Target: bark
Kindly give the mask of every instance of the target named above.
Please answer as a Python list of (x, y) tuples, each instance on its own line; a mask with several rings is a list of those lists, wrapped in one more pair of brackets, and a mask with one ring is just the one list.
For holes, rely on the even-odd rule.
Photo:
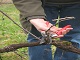
[[(13, 44), (9, 46), (3, 47), (5, 48), (0, 48), (0, 53), (2, 53), (14, 51), (20, 48), (27, 47), (31, 47), (43, 45), (46, 45), (46, 43), (42, 44), (41, 45), (39, 41), (36, 42), (26, 43), (14, 44)], [(80, 54), (80, 49), (79, 49), (75, 47), (69, 42), (65, 41), (61, 41), (53, 40), (53, 42), (49, 44), (54, 45), (59, 48), (64, 50), (65, 51), (71, 52), (75, 53)]]

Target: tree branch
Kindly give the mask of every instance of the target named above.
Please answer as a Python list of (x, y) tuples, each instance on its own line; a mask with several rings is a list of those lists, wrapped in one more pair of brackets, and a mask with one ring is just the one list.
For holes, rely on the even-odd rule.
[[(12, 51), (16, 51), (14, 50), (24, 47), (30, 47), (43, 45), (47, 45), (47, 43), (41, 44), (40, 45), (40, 40), (42, 40), (31, 33), (26, 29), (25, 29), (19, 25), (12, 19), (6, 14), (2, 11), (0, 9), (0, 12), (10, 19), (11, 21), (25, 31), (29, 33), (34, 37), (39, 40), (36, 42), (27, 43), (13, 44), (12, 45), (1, 48), (0, 49), (0, 53), (8, 52)], [(65, 41), (61, 41), (53, 40), (53, 42), (49, 44), (54, 45), (57, 47), (66, 51), (72, 52), (75, 53), (80, 54), (80, 49), (79, 49), (75, 47), (69, 42)]]
[[(3, 48), (0, 48), (0, 53), (9, 52), (14, 51), (20, 48), (26, 47), (30, 47), (43, 45), (48, 45), (46, 43), (42, 44), (41, 45), (39, 41), (36, 42), (26, 43), (14, 44), (11, 45)], [(75, 47), (70, 43), (66, 41), (61, 41), (53, 40), (53, 42), (49, 45), (55, 45), (57, 47), (66, 51), (75, 53), (80, 54), (80, 49), (79, 49)], [(65, 45), (65, 43), (66, 43), (66, 44)]]

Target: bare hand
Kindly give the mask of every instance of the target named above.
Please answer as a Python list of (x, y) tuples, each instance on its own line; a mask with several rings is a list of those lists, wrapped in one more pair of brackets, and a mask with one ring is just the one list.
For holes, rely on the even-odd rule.
[[(43, 20), (45, 19), (31, 19), (30, 21), (36, 28), (39, 32), (44, 33), (46, 32), (44, 31), (47, 31), (52, 25), (50, 22), (47, 26), (46, 23), (47, 21)], [(63, 28), (59, 28), (55, 26), (53, 26), (50, 30), (49, 32), (54, 34), (55, 33), (61, 29)], [(65, 30), (62, 32), (62, 35), (58, 35), (57, 37), (62, 37), (71, 30), (74, 28), (69, 28)]]
[[(43, 19), (33, 19), (29, 21), (36, 27), (36, 28), (39, 32), (46, 31), (53, 25), (50, 23), (47, 25), (46, 26), (46, 21)], [(56, 32), (56, 30), (60, 30), (60, 29), (54, 26), (49, 30), (52, 32)]]

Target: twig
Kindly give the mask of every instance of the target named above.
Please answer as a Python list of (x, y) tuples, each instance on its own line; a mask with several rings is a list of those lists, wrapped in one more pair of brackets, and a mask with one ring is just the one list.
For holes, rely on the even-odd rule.
[[(74, 17), (64, 17), (66, 18), (54, 19), (51, 21), (57, 21), (59, 22), (57, 22), (50, 27), (46, 32), (47, 32), (54, 26), (55, 26), (61, 22), (67, 20), (71, 20), (76, 18)], [(58, 21), (58, 20), (59, 20), (60, 21)]]
[(21, 60), (26, 59), (23, 57), (15, 51), (13, 52), (21, 58)]
[(40, 40), (42, 40), (30, 32), (26, 29), (25, 29), (18, 24), (10, 17), (5, 13), (4, 12), (0, 10), (0, 12), (8, 18), (15, 24), (26, 32), (27, 32), (37, 39)]

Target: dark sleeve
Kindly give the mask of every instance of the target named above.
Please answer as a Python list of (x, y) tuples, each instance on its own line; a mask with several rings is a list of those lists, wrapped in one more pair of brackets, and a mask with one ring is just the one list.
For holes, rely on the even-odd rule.
[(25, 18), (27, 18), (27, 20), (33, 19), (36, 18), (45, 18), (46, 14), (45, 16), (44, 10), (42, 6), (42, 4), (41, 0), (13, 0), (13, 2), (16, 7), (20, 12), (20, 15)]

